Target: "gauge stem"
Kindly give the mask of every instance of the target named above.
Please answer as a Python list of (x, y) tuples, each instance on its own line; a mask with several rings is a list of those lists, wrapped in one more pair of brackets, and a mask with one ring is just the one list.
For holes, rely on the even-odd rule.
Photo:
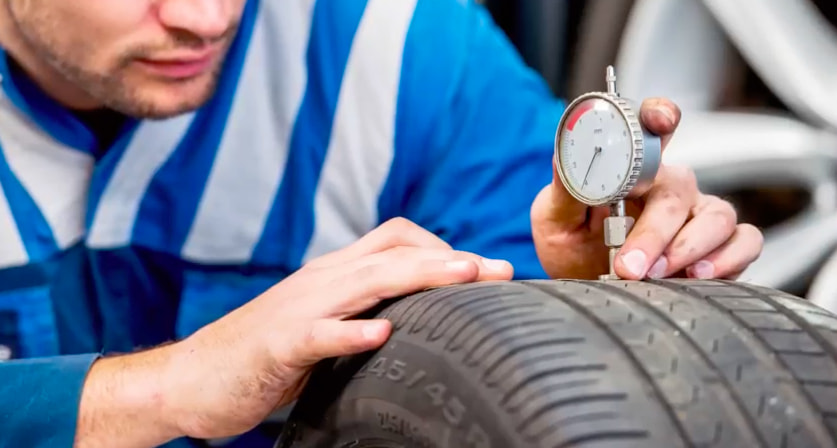
[(616, 79), (615, 70), (613, 66), (609, 65), (606, 70), (606, 74), (607, 90), (609, 94), (616, 95), (616, 85), (615, 87)]
[(615, 267), (615, 260), (633, 224), (633, 218), (626, 216), (626, 208), (624, 200), (620, 200), (610, 204), (610, 216), (605, 219), (604, 239), (605, 244), (608, 248), (609, 264), (609, 273), (600, 276), (600, 280), (618, 280), (621, 278), (616, 274)]
[(625, 216), (626, 213), (626, 209), (624, 200), (620, 200), (610, 205), (610, 210), (611, 216)]

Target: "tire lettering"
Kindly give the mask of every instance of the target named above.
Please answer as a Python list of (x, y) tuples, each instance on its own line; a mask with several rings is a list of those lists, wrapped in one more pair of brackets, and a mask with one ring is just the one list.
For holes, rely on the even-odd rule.
[[(468, 413), (465, 404), (453, 393), (449, 393), (448, 389), (443, 383), (436, 381), (423, 386), (423, 391), (429, 398), (433, 406), (440, 409), (445, 421), (450, 425), (447, 429), (463, 426), (467, 428), (465, 435), (464, 448), (491, 448), (491, 442), (485, 430), (475, 422), (467, 420)], [(410, 372), (410, 365), (405, 361), (383, 357), (378, 357), (370, 364), (366, 364), (357, 372), (356, 377), (374, 376), (398, 383), (403, 382), (406, 388), (413, 388), (429, 376), (425, 370), (419, 370), (414, 373)], [(435, 446), (427, 437), (422, 435), (422, 429), (396, 415), (386, 412), (377, 412), (380, 426), (385, 431), (405, 437), (422, 446)], [(443, 439), (453, 434), (443, 432), (436, 434)]]
[(402, 361), (394, 359), (387, 370), (387, 378), (393, 381), (397, 382), (402, 380), (406, 373), (405, 369), (406, 363)]
[(380, 378), (386, 371), (385, 365), (387, 361), (387, 357), (381, 357), (376, 360), (372, 366), (367, 369), (367, 374), (373, 374)]
[(442, 384), (437, 382), (438, 383), (433, 383), (425, 387), (424, 390), (432, 400), (434, 406), (441, 406), (444, 402), (444, 395), (446, 391), (446, 387)]
[(415, 385), (426, 376), (426, 372), (424, 370), (420, 370), (408, 380), (405, 384), (407, 388), (411, 388)]
[(470, 427), (467, 433), (465, 442), (467, 447), (472, 448), (491, 448), (490, 440), (488, 436), (484, 430), (477, 424), (473, 423)]
[(365, 376), (366, 370), (366, 366), (365, 364), (353, 375), (352, 379), (358, 379), (366, 377)]
[(461, 422), (464, 416), (466, 409), (463, 403), (456, 396), (452, 396), (447, 402), (443, 410), (443, 414), (446, 419), (450, 424), (454, 426), (458, 426)]
[(413, 442), (411, 446), (424, 447), (430, 447), (434, 445), (430, 439), (423, 435), (419, 427), (401, 418), (397, 415), (386, 412), (378, 412), (377, 414), (380, 422), (380, 426), (384, 431), (401, 436)]

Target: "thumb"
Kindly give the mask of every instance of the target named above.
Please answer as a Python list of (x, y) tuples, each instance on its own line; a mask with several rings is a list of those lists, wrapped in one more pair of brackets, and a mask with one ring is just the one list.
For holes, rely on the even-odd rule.
[(306, 331), (301, 331), (295, 339), (285, 364), (295, 368), (307, 368), (324, 359), (356, 354), (375, 349), (385, 343), (391, 332), (391, 323), (386, 319), (344, 321), (331, 319), (322, 319), (311, 322)]
[(586, 224), (589, 218), (589, 207), (572, 196), (562, 182), (557, 169), (556, 161), (553, 157), (552, 167), (553, 173), (552, 183), (541, 190), (534, 202), (532, 209), (532, 220), (536, 222), (549, 222), (552, 229), (560, 231), (573, 231)]
[[(537, 213), (537, 218), (550, 220), (562, 230), (571, 231), (589, 223), (597, 223), (608, 214), (607, 207), (596, 207), (592, 209), (574, 198), (565, 187), (558, 173), (557, 162), (553, 156), (553, 181), (550, 186), (541, 191), (537, 200), (541, 203), (532, 211)], [(681, 119), (681, 111), (678, 106), (667, 98), (650, 98), (643, 101), (640, 107), (640, 119), (645, 127), (652, 133), (661, 137), (662, 150), (667, 146)]]
[(648, 98), (643, 101), (640, 108), (640, 118), (643, 124), (650, 132), (659, 136), (661, 140), (662, 149), (666, 148), (681, 120), (681, 111), (677, 105), (667, 98)]

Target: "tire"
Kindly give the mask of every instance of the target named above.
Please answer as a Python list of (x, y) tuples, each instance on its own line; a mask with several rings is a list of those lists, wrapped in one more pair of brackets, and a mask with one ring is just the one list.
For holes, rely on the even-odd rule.
[(462, 285), (421, 292), (390, 303), (374, 314), (392, 320), (395, 332), (379, 351), (323, 362), (313, 373), (276, 444), (277, 448), (387, 447), (479, 448), (766, 447), (837, 447), (837, 317), (801, 299), (774, 290), (728, 281), (669, 280), (634, 282), (570, 281), (524, 281)]

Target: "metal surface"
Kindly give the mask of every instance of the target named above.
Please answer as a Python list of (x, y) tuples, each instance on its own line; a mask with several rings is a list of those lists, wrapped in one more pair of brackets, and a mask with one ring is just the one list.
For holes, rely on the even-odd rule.
[[(625, 29), (621, 36), (602, 34), (596, 37), (599, 48), (619, 45), (618, 63), (621, 94), (635, 98), (668, 97), (681, 106), (683, 118), (665, 153), (665, 163), (693, 167), (702, 191), (725, 198), (742, 191), (805, 191), (812, 199), (804, 211), (774, 216), (781, 219), (781, 224), (764, 229), (765, 245), (760, 257), (741, 275), (741, 280), (803, 295), (810, 281), (837, 246), (837, 64), (837, 32), (808, 0), (636, 0), (620, 24), (603, 5), (589, 21), (607, 21), (615, 29)], [(756, 97), (754, 102), (749, 96), (748, 74), (751, 69), (789, 111)], [(824, 267), (814, 280), (811, 299), (824, 303), (829, 272)], [(581, 54), (574, 59), (588, 60), (594, 56)], [(590, 78), (589, 71), (581, 76), (586, 84)], [(600, 42), (607, 35), (611, 41)]]
[[(624, 33), (615, 39), (619, 49), (615, 58), (620, 78), (620, 89), (623, 95), (631, 98), (667, 97), (686, 110), (706, 110), (717, 106), (726, 95), (725, 85), (730, 71), (735, 69), (731, 61), (734, 56), (734, 50), (724, 36), (724, 32), (700, 0), (636, 0), (627, 14), (623, 15)], [(733, 3), (738, 0), (722, 0)]]
[[(652, 185), (661, 161), (661, 142), (659, 137), (647, 131), (641, 124), (632, 101), (621, 98), (615, 86), (616, 79), (613, 67), (609, 66), (606, 73), (606, 80), (609, 92), (589, 92), (574, 99), (567, 107), (559, 122), (558, 128), (555, 135), (555, 148), (554, 155), (560, 179), (572, 196), (581, 202), (591, 206), (603, 206), (630, 197), (635, 197), (644, 194)], [(631, 150), (632, 156), (628, 166), (625, 171), (629, 173), (625, 178), (621, 187), (615, 194), (596, 200), (589, 199), (575, 189), (567, 176), (563, 155), (561, 137), (566, 127), (568, 118), (572, 116), (575, 108), (581, 103), (591, 99), (605, 101), (614, 106), (626, 123), (631, 133)]]
[(730, 39), (759, 76), (788, 107), (806, 121), (837, 130), (837, 32), (810, 0), (702, 0), (703, 4), (722, 27)]
[[(601, 280), (612, 280), (619, 279), (614, 267), (615, 257), (624, 242), (633, 225), (633, 218), (626, 216), (624, 202), (625, 198), (640, 196), (652, 186), (661, 161), (661, 142), (659, 137), (648, 132), (642, 125), (631, 101), (621, 98), (616, 86), (616, 76), (614, 66), (607, 66), (605, 76), (607, 92), (592, 92), (581, 95), (570, 103), (561, 118), (555, 137), (555, 157), (559, 177), (569, 193), (579, 201), (591, 206), (610, 205), (611, 216), (607, 217), (604, 224), (604, 243), (609, 249), (609, 272), (600, 276)], [(564, 161), (563, 136), (568, 125), (568, 118), (574, 116), (576, 107), (592, 99), (606, 102), (615, 107), (627, 127), (629, 134), (626, 143), (630, 145), (630, 150), (626, 157), (624, 170), (613, 166), (611, 171), (617, 173), (628, 173), (621, 180), (621, 184), (614, 193), (598, 198), (591, 198), (578, 191), (570, 180), (568, 161)], [(597, 147), (593, 159), (601, 152), (601, 148)], [(608, 132), (605, 125), (599, 131)], [(606, 191), (604, 182), (601, 190)]]
[(604, 219), (604, 240), (605, 244), (609, 249), (609, 273), (600, 276), (600, 280), (618, 280), (619, 276), (616, 274), (614, 265), (616, 256), (626, 240), (628, 234), (633, 226), (634, 222), (633, 218), (625, 215), (624, 201), (620, 201), (611, 207), (612, 215)]

